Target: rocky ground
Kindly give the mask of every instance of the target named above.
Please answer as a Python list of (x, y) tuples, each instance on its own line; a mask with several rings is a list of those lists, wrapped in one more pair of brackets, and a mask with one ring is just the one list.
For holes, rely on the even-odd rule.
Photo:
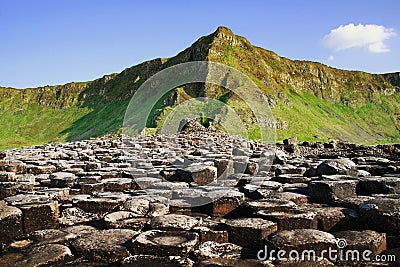
[[(200, 127), (196, 125), (173, 138), (163, 136), (145, 137), (135, 140), (118, 136), (61, 144), (54, 144), (0, 152), (0, 266), (334, 266), (400, 266), (400, 146), (381, 146), (367, 147), (338, 142), (322, 143), (300, 143), (293, 139), (285, 140), (284, 145), (263, 145)], [(337, 254), (351, 250), (371, 251), (369, 257), (374, 260), (376, 255), (391, 262), (378, 262), (356, 261), (346, 258), (319, 257), (322, 250), (337, 249)], [(265, 257), (263, 251), (272, 249), (290, 251), (314, 250), (317, 254), (311, 259), (287, 260)]]

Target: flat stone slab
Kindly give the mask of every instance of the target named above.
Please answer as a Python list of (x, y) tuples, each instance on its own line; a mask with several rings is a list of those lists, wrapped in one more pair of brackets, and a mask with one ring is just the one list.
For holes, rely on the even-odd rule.
[(374, 230), (380, 232), (384, 232), (393, 235), (397, 235), (400, 231), (400, 198), (393, 198), (377, 197), (370, 200), (366, 201), (361, 204), (359, 208), (360, 218), (360, 223), (368, 229)]
[(209, 259), (214, 258), (220, 258), (237, 259), (241, 258), (242, 253), (243, 251), (243, 247), (230, 243), (219, 243), (212, 241), (208, 241), (201, 243), (194, 253), (196, 256), (200, 261)]
[(323, 162), (317, 167), (316, 172), (317, 175), (330, 175), (343, 174), (347, 174), (347, 172), (356, 167), (355, 163), (349, 159), (345, 158), (340, 158), (342, 159), (337, 159), (327, 160)]
[(301, 229), (317, 229), (318, 226), (317, 215), (315, 212), (302, 210), (291, 209), (286, 211), (264, 211), (262, 210), (257, 212), (257, 215), (263, 218), (277, 223), (278, 231), (286, 230)]
[(357, 194), (361, 195), (384, 194), (395, 194), (400, 193), (400, 178), (396, 177), (370, 177), (366, 178), (363, 178), (359, 179), (359, 182), (357, 186)]
[(308, 192), (312, 200), (322, 203), (331, 203), (341, 199), (352, 197), (356, 197), (356, 188), (358, 181), (346, 180), (338, 180), (336, 181), (313, 181), (309, 183)]
[(60, 218), (59, 219), (60, 224), (64, 226), (71, 226), (76, 224), (89, 222), (97, 220), (98, 220), (102, 217), (100, 215), (93, 213), (86, 212), (80, 208), (72, 207), (73, 208), (68, 208), (63, 210)]
[(72, 246), (78, 255), (90, 261), (95, 262), (100, 262), (111, 263), (123, 260), (125, 258), (130, 256), (129, 252), (125, 245), (127, 241), (128, 241), (135, 237), (139, 233), (133, 230), (123, 229), (112, 229), (110, 230), (98, 230), (93, 232), (89, 235), (84, 236), (79, 238), (72, 243)]
[(183, 169), (178, 169), (175, 175), (172, 176), (168, 179), (171, 181), (177, 181), (191, 183), (195, 183), (199, 185), (207, 185), (216, 181), (217, 177), (217, 168), (215, 167), (204, 165), (192, 165)]
[(268, 240), (268, 244), (272, 247), (279, 250), (284, 250), (288, 252), (292, 250), (295, 250), (301, 254), (304, 250), (313, 250), (319, 255), (324, 250), (335, 249), (337, 248), (335, 236), (329, 233), (317, 230), (311, 229), (297, 229), (293, 230), (287, 231), (282, 231), (278, 232), (274, 235)]
[(346, 251), (349, 250), (356, 250), (362, 252), (366, 250), (369, 250), (373, 253), (369, 256), (375, 256), (381, 253), (386, 250), (387, 246), (386, 245), (386, 234), (370, 230), (366, 230), (362, 231), (343, 231), (334, 233), (335, 237), (340, 239), (347, 245), (342, 249)]
[(270, 221), (259, 218), (242, 218), (238, 219), (227, 220), (225, 223), (227, 225), (229, 234), (229, 242), (236, 244), (243, 247), (250, 248), (258, 248), (262, 247), (263, 241), (265, 239), (269, 236), (274, 233), (278, 230), (277, 224)]
[(189, 252), (193, 251), (199, 240), (199, 237), (197, 233), (190, 232), (186, 231), (170, 231), (150, 230), (152, 231), (147, 231), (140, 234), (132, 241), (132, 249), (135, 254), (151, 255), (164, 256), (186, 256)]
[(28, 238), (34, 242), (36, 246), (40, 244), (56, 244), (54, 243), (65, 245), (69, 245), (72, 241), (76, 239), (77, 237), (75, 234), (67, 232), (62, 230), (56, 229), (45, 229), (43, 230), (38, 230), (31, 233), (27, 235)]
[(23, 229), (24, 233), (29, 233), (34, 231), (39, 230), (50, 228), (58, 228), (59, 224), (59, 212), (58, 201), (53, 201), (55, 202), (33, 204), (20, 206), (20, 208), (23, 214)]
[(112, 228), (117, 229), (130, 229), (138, 231), (139, 230), (143, 229), (144, 227), (150, 220), (149, 218), (142, 218), (138, 215), (132, 212), (126, 211), (115, 211), (117, 212), (112, 212), (104, 216), (104, 220), (106, 227), (112, 229)]
[(151, 223), (150, 221), (150, 226), (152, 229), (165, 230), (184, 230), (188, 231), (190, 230), (201, 223), (200, 219), (185, 215), (175, 214), (168, 214), (164, 215), (161, 215), (157, 217), (152, 218)]
[(26, 252), (26, 256), (19, 259), (15, 262), (15, 266), (33, 267), (40, 266), (48, 266), (61, 265), (73, 259), (73, 255), (70, 249), (66, 246), (58, 244), (49, 244), (45, 245), (34, 247)]

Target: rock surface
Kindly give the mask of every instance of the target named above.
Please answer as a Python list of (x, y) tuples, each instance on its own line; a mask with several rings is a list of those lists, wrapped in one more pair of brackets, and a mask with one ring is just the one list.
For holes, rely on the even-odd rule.
[[(107, 137), (63, 144), (39, 146), (5, 151), (0, 163), (0, 266), (266, 266), (331, 266), (339, 263), (328, 258), (303, 261), (293, 259), (285, 262), (274, 258), (263, 260), (257, 259), (257, 252), (266, 248), (302, 251), (312, 249), (319, 252), (325, 249), (338, 249), (337, 239), (346, 240), (347, 249), (371, 250), (374, 256), (399, 254), (400, 246), (400, 169), (399, 148), (383, 146), (367, 147), (338, 142), (325, 143), (302, 143), (294, 139), (286, 140), (284, 145), (261, 144), (196, 126), (197, 131), (189, 128), (173, 138), (160, 135), (136, 139), (128, 152), (122, 146), (131, 139), (122, 136)], [(339, 264), (354, 264), (345, 260)], [(276, 153), (276, 157), (264, 158)]]

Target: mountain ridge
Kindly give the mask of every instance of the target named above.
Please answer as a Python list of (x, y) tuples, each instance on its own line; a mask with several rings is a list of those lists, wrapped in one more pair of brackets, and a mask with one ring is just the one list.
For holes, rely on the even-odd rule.
[[(396, 110), (400, 110), (400, 72), (384, 74), (372, 74), (364, 72), (335, 69), (321, 63), (301, 60), (291, 60), (280, 56), (273, 52), (253, 45), (244, 37), (235, 35), (231, 30), (225, 27), (219, 27), (213, 33), (201, 37), (185, 50), (170, 58), (156, 58), (136, 65), (117, 73), (106, 75), (93, 81), (68, 83), (64, 85), (48, 86), (35, 88), (17, 89), (0, 87), (0, 102), (4, 108), (0, 110), (2, 117), (0, 122), (6, 129), (0, 137), (0, 147), (12, 143), (10, 147), (15, 146), (56, 141), (74, 140), (112, 132), (121, 127), (124, 110), (132, 96), (144, 81), (161, 70), (180, 63), (203, 60), (218, 62), (235, 68), (250, 77), (267, 97), (278, 123), (278, 138), (297, 136), (301, 139), (319, 139), (336, 138), (358, 142), (391, 142), (399, 140), (400, 116)], [(166, 98), (161, 100), (153, 115), (154, 126), (166, 116), (165, 111), (190, 97), (206, 96), (222, 99), (229, 104), (236, 100), (222, 88), (215, 88), (208, 85), (190, 84), (169, 94)], [(32, 122), (32, 116), (40, 124), (40, 115), (49, 113), (59, 120), (63, 120), (62, 112), (58, 115), (57, 111), (63, 111), (68, 118), (47, 136), (44, 130), (40, 131), (41, 138), (35, 141), (35, 131), (21, 130), (21, 124), (25, 120)], [(335, 125), (344, 124), (346, 118), (354, 127), (341, 126), (336, 129), (331, 129), (321, 119), (333, 120), (344, 116), (341, 122), (332, 121)], [(384, 126), (389, 129), (383, 130), (378, 125), (368, 126), (371, 104), (373, 108), (375, 124), (379, 124), (379, 116), (383, 116)], [(303, 129), (307, 134), (298, 131), (302, 128), (297, 120), (319, 120), (316, 124), (308, 129)], [(112, 122), (100, 127), (98, 122), (106, 120), (108, 116)], [(14, 122), (8, 122), (15, 112), (19, 116)], [(11, 142), (10, 134), (15, 136), (20, 142)], [(22, 128), (35, 127), (34, 123)], [(303, 114), (308, 114), (302, 119)], [(299, 110), (294, 112), (297, 106)]]

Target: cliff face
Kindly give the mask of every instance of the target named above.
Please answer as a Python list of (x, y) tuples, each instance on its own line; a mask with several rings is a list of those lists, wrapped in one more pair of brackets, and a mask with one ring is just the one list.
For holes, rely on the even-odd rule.
[[(0, 102), (3, 106), (1, 123), (9, 128), (3, 131), (20, 137), (22, 143), (26, 136), (33, 140), (32, 131), (20, 132), (22, 121), (30, 120), (29, 116), (34, 116), (40, 126), (41, 114), (53, 114), (57, 110), (64, 110), (66, 124), (47, 138), (43, 132), (41, 142), (70, 139), (97, 135), (114, 130), (122, 124), (123, 110), (132, 96), (144, 81), (161, 70), (179, 63), (205, 60), (223, 63), (239, 70), (251, 78), (267, 97), (278, 122), (278, 138), (294, 135), (304, 139), (321, 138), (338, 138), (361, 142), (392, 141), (399, 140), (399, 115), (400, 73), (376, 74), (335, 69), (317, 62), (295, 61), (281, 57), (273, 52), (254, 46), (244, 37), (234, 35), (230, 29), (220, 26), (214, 33), (200, 38), (188, 48), (174, 57), (167, 59), (154, 59), (126, 69), (118, 74), (106, 75), (94, 81), (69, 83), (64, 85), (25, 89), (0, 88)], [(205, 84), (189, 84), (174, 92), (161, 101), (153, 118), (154, 124), (161, 120), (166, 106), (173, 106), (191, 97), (204, 96), (213, 97), (225, 102), (229, 105), (236, 101), (232, 94), (221, 88)], [(99, 120), (107, 114), (114, 123), (108, 127), (98, 127), (94, 130), (88, 126), (92, 121)], [(20, 112), (21, 121), (10, 118), (15, 112)]]

